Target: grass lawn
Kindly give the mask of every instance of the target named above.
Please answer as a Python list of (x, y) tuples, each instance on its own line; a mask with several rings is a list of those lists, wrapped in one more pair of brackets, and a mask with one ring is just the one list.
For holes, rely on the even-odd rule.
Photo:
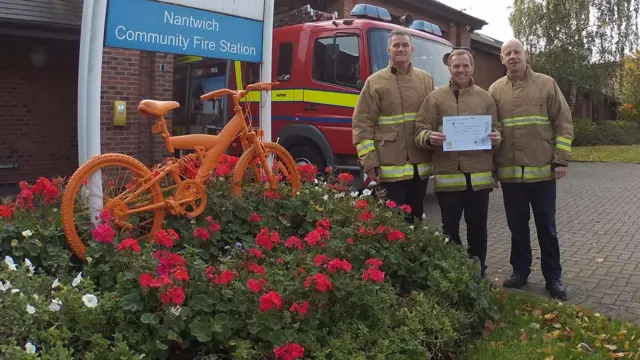
[(640, 359), (640, 327), (611, 320), (578, 306), (552, 301), (517, 291), (507, 291), (499, 288), (495, 291), (499, 299), (499, 305), (503, 318), (495, 323), (490, 322), (486, 324), (483, 338), (470, 345), (461, 359), (468, 360), (551, 360), (570, 359), (593, 360), (626, 359)]
[(620, 145), (621, 146), (602, 146), (580, 147), (574, 147), (572, 150), (572, 160), (581, 161), (591, 161), (614, 162), (640, 163), (640, 145), (628, 145), (624, 146)]

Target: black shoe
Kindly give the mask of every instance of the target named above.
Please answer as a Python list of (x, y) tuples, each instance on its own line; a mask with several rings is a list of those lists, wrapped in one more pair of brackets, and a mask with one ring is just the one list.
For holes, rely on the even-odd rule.
[(503, 282), (503, 286), (507, 288), (520, 288), (527, 284), (528, 282), (528, 276), (518, 273), (513, 273)]
[(555, 298), (563, 300), (567, 300), (568, 299), (566, 287), (563, 284), (561, 280), (552, 280), (554, 281), (547, 282), (545, 287), (552, 297)]

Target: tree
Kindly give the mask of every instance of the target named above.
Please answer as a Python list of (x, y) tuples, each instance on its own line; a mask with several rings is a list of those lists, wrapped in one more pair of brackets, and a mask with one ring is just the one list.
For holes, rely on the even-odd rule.
[(536, 70), (554, 77), (565, 94), (573, 111), (578, 90), (587, 93), (593, 98), (603, 95), (615, 95), (615, 89), (618, 82), (619, 65), (628, 51), (636, 49), (638, 42), (638, 17), (640, 10), (640, 0), (514, 0), (513, 10), (509, 18), (515, 37), (521, 40), (529, 53), (531, 66)]
[(619, 88), (622, 105), (620, 109), (623, 114), (628, 118), (637, 119), (640, 108), (640, 51), (637, 50), (633, 55), (625, 57), (622, 63)]

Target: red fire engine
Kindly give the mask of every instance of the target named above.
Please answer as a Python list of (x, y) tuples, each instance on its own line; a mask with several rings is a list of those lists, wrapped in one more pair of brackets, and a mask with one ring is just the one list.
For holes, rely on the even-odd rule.
[[(274, 29), (273, 40), (273, 79), (281, 83), (272, 90), (272, 140), (286, 147), (298, 163), (308, 163), (316, 165), (320, 173), (326, 168), (353, 173), (360, 185), (370, 185), (357, 160), (357, 153), (352, 141), (352, 116), (359, 92), (368, 76), (388, 66), (387, 46), (389, 34), (395, 29), (401, 28), (411, 34), (415, 48), (413, 65), (432, 74), (436, 88), (448, 82), (449, 74), (443, 59), (446, 54), (452, 51), (452, 44), (443, 38), (439, 26), (422, 20), (413, 20), (410, 14), (395, 20), (385, 8), (360, 3), (354, 7), (347, 19), (326, 18), (328, 14), (314, 11), (308, 6), (284, 17), (283, 22), (289, 24)], [(259, 65), (235, 63), (229, 76), (234, 88), (259, 80)], [(258, 125), (260, 92), (249, 94), (254, 125)], [(290, 24), (303, 17), (302, 23)], [(236, 146), (232, 153), (241, 150)]]

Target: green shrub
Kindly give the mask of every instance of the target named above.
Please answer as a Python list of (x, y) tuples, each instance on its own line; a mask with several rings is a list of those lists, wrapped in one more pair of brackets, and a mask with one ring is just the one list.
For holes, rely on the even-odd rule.
[[(38, 203), (37, 197), (55, 193), (50, 182), (43, 191), (25, 184), (16, 202), (0, 209), (0, 244), (5, 262), (0, 263), (0, 279), (6, 291), (0, 291), (0, 324), (17, 324), (0, 330), (0, 351), (12, 358), (29, 358), (24, 346), (31, 343), (39, 354), (62, 359), (73, 358), (102, 359), (112, 358), (185, 359), (233, 359), (298, 358), (275, 355), (284, 351), (303, 352), (306, 359), (384, 359), (447, 358), (480, 332), (485, 321), (497, 317), (490, 299), (489, 281), (480, 281), (478, 261), (467, 258), (466, 251), (424, 224), (410, 225), (403, 220), (406, 209), (367, 194), (352, 193), (347, 187), (350, 178), (342, 174), (338, 180), (330, 176), (331, 184), (306, 182), (297, 197), (289, 198), (284, 190), (267, 194), (258, 187), (244, 187), (242, 199), (231, 197), (228, 179), (210, 181), (207, 191), (209, 199), (206, 212), (196, 219), (169, 217), (154, 243), (138, 243), (133, 240), (107, 236), (87, 244), (88, 265), (69, 262), (54, 198), (49, 197)], [(95, 295), (98, 306), (88, 306), (85, 294)], [(55, 299), (62, 301), (58, 312), (47, 309)], [(100, 225), (106, 230), (113, 225), (107, 221)], [(302, 167), (307, 176), (316, 169)], [(6, 289), (8, 281), (19, 293)], [(28, 304), (36, 309), (32, 314), (25, 309)], [(62, 285), (52, 287), (55, 280)]]
[(574, 119), (574, 135), (575, 139), (572, 145), (576, 146), (617, 145), (625, 145), (640, 144), (640, 122), (635, 122), (617, 121), (613, 120), (596, 123), (588, 119)]

